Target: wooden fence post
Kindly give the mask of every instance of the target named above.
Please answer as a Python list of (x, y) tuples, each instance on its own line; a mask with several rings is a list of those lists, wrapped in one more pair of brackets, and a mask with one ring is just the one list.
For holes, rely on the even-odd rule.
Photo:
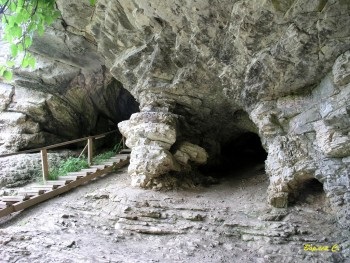
[(44, 148), (42, 149), (41, 150), (41, 154), (42, 168), (43, 180), (45, 181), (49, 179), (49, 172), (48, 163), (47, 150), (48, 149)]
[(88, 164), (91, 165), (92, 165), (93, 155), (93, 138), (88, 138)]

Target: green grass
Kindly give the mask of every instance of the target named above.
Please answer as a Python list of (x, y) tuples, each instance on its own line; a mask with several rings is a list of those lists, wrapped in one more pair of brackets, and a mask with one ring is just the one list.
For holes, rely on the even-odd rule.
[[(69, 158), (63, 161), (61, 161), (59, 165), (49, 171), (49, 180), (57, 180), (59, 176), (64, 176), (68, 174), (66, 173), (72, 172), (76, 172), (89, 167), (87, 159), (85, 157), (83, 158), (73, 157), (69, 157)], [(102, 163), (106, 160), (116, 155), (120, 150), (122, 148), (121, 143), (117, 143), (113, 148), (112, 150), (108, 151), (105, 152), (98, 155), (93, 158), (93, 164), (97, 164), (97, 165)]]
[(105, 152), (98, 155), (93, 158), (93, 163), (98, 165), (99, 164), (103, 163), (106, 160), (114, 156), (121, 150), (122, 146), (121, 142), (115, 145), (112, 150), (108, 151)]
[(98, 155), (93, 158), (93, 163), (98, 165), (99, 164), (103, 163), (106, 160), (116, 155), (116, 153), (112, 151), (109, 151), (102, 153)]
[(49, 173), (49, 180), (57, 180), (59, 176), (65, 176), (67, 173), (72, 172), (76, 172), (89, 167), (87, 160), (85, 158), (69, 157), (68, 159), (61, 162), (58, 167), (53, 168)]

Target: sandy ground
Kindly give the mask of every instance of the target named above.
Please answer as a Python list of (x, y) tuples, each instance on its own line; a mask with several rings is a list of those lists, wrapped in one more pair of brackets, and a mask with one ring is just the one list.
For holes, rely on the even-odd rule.
[[(323, 193), (311, 191), (289, 209), (272, 209), (266, 205), (266, 195), (268, 179), (259, 166), (253, 166), (248, 170), (234, 173), (222, 178), (219, 184), (184, 190), (162, 191), (144, 190), (130, 187), (126, 169), (103, 177), (63, 195), (24, 211), (0, 220), (0, 262), (163, 262), (349, 262), (349, 231), (338, 227)], [(318, 250), (324, 249), (330, 251), (305, 251), (304, 246), (308, 244)]]

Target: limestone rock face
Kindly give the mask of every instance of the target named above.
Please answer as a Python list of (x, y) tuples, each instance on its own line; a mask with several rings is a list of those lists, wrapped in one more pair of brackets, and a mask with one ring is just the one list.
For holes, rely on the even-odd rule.
[(184, 142), (179, 145), (179, 146), (177, 150), (174, 155), (174, 156), (180, 163), (185, 164), (186, 164), (190, 161), (191, 161), (197, 164), (206, 164), (208, 156), (207, 152), (201, 147), (188, 142)]
[[(315, 178), (321, 182), (334, 210), (338, 212), (340, 223), (346, 225), (350, 217), (350, 172), (349, 123), (350, 73), (350, 2), (342, 0), (324, 1), (320, 0), (302, 1), (276, 0), (272, 1), (250, 0), (208, 0), (196, 1), (164, 0), (118, 1), (98, 0), (94, 8), (72, 1), (60, 1), (57, 6), (62, 10), (62, 20), (44, 37), (45, 41), (37, 41), (33, 49), (41, 58), (40, 67), (32, 72), (21, 71), (14, 84), (0, 87), (3, 100), (0, 105), (3, 109), (1, 129), (26, 145), (35, 138), (47, 140), (40, 132), (47, 132), (55, 137), (54, 127), (62, 127), (59, 132), (71, 136), (82, 126), (93, 129), (102, 117), (109, 119), (116, 115), (107, 105), (116, 98), (109, 85), (122, 84), (140, 104), (140, 113), (134, 114), (129, 120), (119, 124), (120, 131), (127, 139), (126, 143), (132, 150), (129, 170), (134, 185), (145, 187), (166, 173), (190, 170), (192, 165), (214, 162), (220, 156), (222, 146), (248, 132), (258, 134), (267, 153), (266, 168), (270, 181), (268, 200), (272, 206), (284, 207), (297, 196), (305, 181)], [(23, 86), (40, 91), (30, 98)], [(49, 53), (55, 61), (46, 62)], [(21, 103), (13, 104), (16, 98), (22, 98)], [(26, 139), (23, 131), (28, 131), (30, 139)], [(64, 123), (70, 123), (74, 129), (70, 130)], [(79, 4), (84, 8), (80, 13)]]
[(158, 112), (139, 112), (141, 113), (136, 113), (131, 116), (130, 120), (119, 123), (118, 126), (121, 133), (127, 138), (126, 145), (131, 148), (145, 144), (149, 145), (151, 144), (154, 146), (159, 146), (169, 150), (171, 146), (175, 143), (176, 139), (176, 135), (177, 121), (176, 115), (170, 113)]
[[(90, 33), (97, 42), (99, 53), (104, 57), (106, 66), (114, 77), (120, 81), (140, 103), (141, 112), (138, 121), (131, 120), (120, 125), (122, 132), (127, 138), (127, 144), (134, 150), (131, 159), (131, 173), (144, 178), (174, 169), (169, 153), (181, 164), (192, 158), (186, 149), (175, 152), (176, 146), (185, 141), (204, 148), (209, 155), (209, 161), (219, 153), (222, 145), (246, 132), (254, 132), (258, 134), (268, 154), (266, 169), (270, 177), (269, 202), (276, 207), (285, 207), (306, 180), (316, 178), (322, 182), (335, 210), (339, 211), (342, 224), (349, 220), (349, 126), (349, 93), (350, 5), (348, 1), (289, 1), (285, 0), (271, 1), (250, 0), (236, 1), (171, 1), (157, 0), (131, 1), (123, 0), (115, 1), (99, 0), (92, 19)], [(176, 114), (177, 124), (171, 125), (165, 122), (162, 114)], [(152, 162), (151, 174), (145, 174), (151, 157), (160, 160)], [(156, 116), (152, 122), (142, 114)], [(198, 152), (198, 156), (204, 161), (204, 155)], [(147, 163), (141, 168), (143, 161)]]
[(132, 185), (137, 186), (146, 186), (154, 178), (172, 171), (179, 171), (179, 166), (175, 159), (169, 151), (171, 147), (176, 141), (177, 118), (175, 114), (160, 112), (145, 112), (136, 113), (131, 116), (130, 120), (119, 123), (118, 126), (121, 133), (127, 138), (126, 145), (132, 149), (130, 164), (128, 170), (132, 178)]
[[(35, 38), (31, 50), (36, 58), (36, 69), (16, 69), (13, 81), (7, 84), (0, 82), (0, 153), (7, 153), (30, 148), (34, 148), (88, 135), (94, 133), (101, 133), (110, 129), (115, 129), (118, 122), (128, 118), (134, 112), (138, 111), (138, 105), (128, 91), (123, 88), (121, 83), (113, 78), (105, 67), (103, 58), (97, 53), (95, 44), (89, 40), (83, 30), (90, 20), (87, 16), (93, 12), (93, 8), (89, 7), (85, 12), (77, 12), (86, 19), (73, 18), (71, 13), (67, 13), (67, 9), (72, 8), (73, 1), (69, 2), (58, 1), (58, 6), (62, 8), (62, 18), (55, 23), (52, 27), (47, 29), (44, 36)], [(0, 61), (5, 61), (7, 54), (6, 43), (1, 42)], [(79, 22), (74, 28), (66, 23)], [(79, 5), (79, 9), (83, 9), (85, 5)]]

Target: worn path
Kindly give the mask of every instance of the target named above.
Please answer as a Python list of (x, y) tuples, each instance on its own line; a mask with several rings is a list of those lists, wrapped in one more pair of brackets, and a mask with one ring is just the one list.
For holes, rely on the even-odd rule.
[[(258, 169), (252, 169), (221, 180), (220, 184), (187, 190), (167, 191), (154, 191), (131, 188), (125, 169), (115, 174), (108, 175), (87, 185), (31, 209), (0, 220), (0, 262), (161, 262), (349, 262), (349, 232), (338, 228), (335, 217), (331, 214), (323, 193), (313, 192), (307, 194), (303, 200), (287, 210), (271, 210), (266, 204), (267, 176)], [(303, 250), (306, 244), (320, 247), (339, 245), (339, 252), (311, 252)]]

